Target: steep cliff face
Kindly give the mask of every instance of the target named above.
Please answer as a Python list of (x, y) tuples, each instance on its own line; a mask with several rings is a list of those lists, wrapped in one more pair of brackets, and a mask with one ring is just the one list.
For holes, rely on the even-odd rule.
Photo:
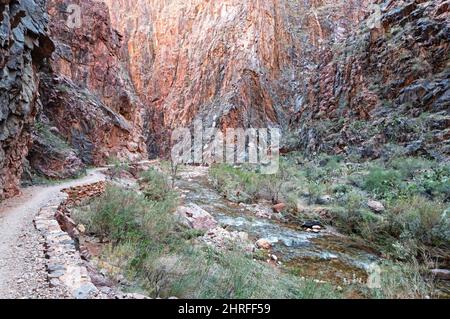
[[(114, 157), (134, 160), (146, 157), (145, 139), (142, 134), (142, 114), (143, 106), (136, 94), (126, 66), (122, 61), (120, 48), (122, 44), (120, 35), (111, 27), (108, 9), (103, 3), (91, 0), (68, 1), (64, 0), (49, 0), (47, 7), (50, 17), (50, 26), (51, 36), (57, 47), (51, 63), (50, 71), (43, 77), (42, 90), (45, 120), (59, 132), (75, 149), (84, 163), (100, 165), (104, 164), (108, 158)], [(80, 9), (80, 17), (76, 16), (78, 12), (70, 9), (69, 5), (77, 5), (76, 10)]]
[(164, 153), (165, 138), (168, 130), (178, 126), (187, 126), (196, 118), (202, 118), (207, 126), (226, 127), (258, 127), (277, 126), (286, 127), (290, 114), (304, 102), (305, 90), (315, 64), (319, 61), (318, 49), (340, 40), (366, 14), (368, 1), (345, 1), (339, 4), (329, 0), (279, 0), (257, 1), (226, 0), (222, 1), (186, 0), (157, 1), (153, 0), (105, 0), (110, 8), (113, 24), (124, 36), (127, 43), (128, 64), (138, 93), (147, 104), (148, 114), (149, 146), (152, 154)]
[(53, 44), (47, 34), (47, 17), (45, 13), (45, 1), (39, 0), (35, 1), (29, 0), (0, 0), (0, 7), (0, 199), (16, 195), (19, 191), (18, 187), (23, 169), (23, 162), (28, 152), (31, 140), (31, 132), (35, 117), (40, 108), (38, 90), (39, 80), (37, 74), (41, 65), (51, 54), (54, 48)]
[(133, 81), (139, 94), (147, 104), (150, 151), (155, 155), (164, 152), (167, 130), (179, 126), (187, 126), (196, 118), (203, 118), (207, 126), (225, 127), (275, 126), (283, 120), (283, 109), (291, 104), (293, 84), (296, 77), (292, 63), (295, 53), (292, 47), (293, 39), (287, 28), (288, 18), (285, 1), (244, 1), (232, 0), (216, 1), (194, 0), (184, 1), (128, 0), (108, 1), (113, 24), (124, 36), (128, 44), (129, 64)]
[(449, 74), (449, 45), (450, 31), (448, 23), (449, 1), (379, 1), (382, 9), (380, 23), (370, 28), (366, 20), (346, 41), (323, 52), (322, 62), (317, 69), (307, 88), (308, 95), (306, 104), (299, 112), (293, 127), (300, 127), (295, 138), (299, 143), (301, 148), (311, 153), (319, 151), (347, 154), (353, 154), (367, 158), (376, 158), (394, 153), (407, 154), (422, 154), (439, 158), (450, 153)]

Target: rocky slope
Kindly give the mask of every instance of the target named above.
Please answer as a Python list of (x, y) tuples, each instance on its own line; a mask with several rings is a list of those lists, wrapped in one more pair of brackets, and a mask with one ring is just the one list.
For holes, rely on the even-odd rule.
[[(50, 0), (46, 6), (51, 17), (50, 24), (51, 36), (57, 47), (51, 63), (49, 72), (43, 76), (41, 91), (45, 107), (44, 114), (51, 126), (73, 146), (84, 163), (99, 165), (103, 164), (111, 157), (124, 158), (133, 160), (145, 158), (146, 152), (142, 130), (142, 120), (141, 113), (143, 106), (136, 95), (127, 70), (123, 63), (120, 53), (121, 41), (120, 35), (111, 28), (107, 6), (99, 2), (88, 0), (73, 1), (57, 0)], [(68, 6), (76, 4), (81, 8), (81, 25), (70, 25), (71, 13)]]
[(54, 46), (47, 34), (47, 17), (45, 13), (44, 1), (40, 0), (35, 1), (29, 0), (18, 1), (14, 0), (0, 0), (0, 7), (0, 199), (17, 195), (19, 191), (18, 187), (23, 168), (23, 161), (28, 152), (31, 140), (31, 133), (35, 116), (41, 107), (38, 93), (39, 79), (37, 74), (42, 64), (52, 53)]
[(352, 154), (364, 158), (388, 157), (393, 154), (426, 155), (437, 158), (450, 155), (449, 72), (449, 43), (450, 31), (448, 23), (449, 1), (379, 1), (382, 9), (380, 24), (370, 29), (365, 20), (357, 30), (343, 43), (322, 50), (322, 60), (308, 86), (305, 106), (299, 111), (293, 126), (296, 132), (293, 139), (298, 143), (293, 147), (298, 147), (311, 153), (323, 151), (341, 154)]

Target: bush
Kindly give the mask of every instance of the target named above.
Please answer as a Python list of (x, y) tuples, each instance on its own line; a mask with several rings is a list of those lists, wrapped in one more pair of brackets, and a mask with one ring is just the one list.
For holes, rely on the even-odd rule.
[(306, 184), (308, 195), (309, 204), (311, 205), (316, 204), (319, 200), (325, 193), (325, 188), (323, 184), (319, 181), (308, 181)]
[(393, 202), (389, 208), (388, 221), (388, 225), (389, 233), (396, 238), (400, 238), (403, 241), (412, 240), (420, 245), (438, 246), (444, 246), (450, 243), (449, 228), (450, 230), (450, 219), (447, 213), (445, 213), (445, 206), (441, 203), (429, 200), (419, 196), (415, 196), (407, 199), (400, 199)]
[(423, 192), (421, 193), (431, 198), (438, 199), (448, 202), (450, 201), (450, 165), (441, 165), (443, 166), (434, 167), (431, 171), (427, 171), (419, 177), (417, 182), (418, 188)]
[(388, 198), (396, 195), (397, 190), (401, 188), (402, 178), (401, 174), (395, 170), (391, 170), (377, 167), (371, 169), (369, 173), (365, 178), (363, 188), (368, 191), (381, 198)]
[(141, 187), (141, 191), (143, 192), (145, 196), (148, 200), (157, 201), (163, 201), (169, 197), (173, 197), (173, 193), (172, 189), (171, 184), (165, 175), (154, 168), (151, 168), (146, 171), (142, 173), (139, 183)]
[(175, 222), (172, 217), (172, 213), (176, 205), (176, 201), (174, 197), (166, 197), (166, 199), (158, 202), (147, 200), (144, 196), (132, 191), (126, 190), (116, 186), (108, 186), (105, 192), (100, 198), (96, 199), (91, 203), (87, 212), (81, 213), (77, 213), (76, 218), (82, 223), (86, 225), (89, 232), (118, 244), (122, 242), (137, 241), (145, 239), (151, 236), (156, 240), (164, 242), (171, 237)]
[(36, 135), (52, 150), (57, 152), (61, 152), (74, 151), (72, 147), (60, 136), (56, 134), (51, 131), (51, 127), (47, 124), (41, 122), (37, 122), (34, 127)]
[(97, 235), (103, 238), (107, 238), (117, 243), (142, 237), (142, 231), (139, 230), (139, 220), (142, 220), (143, 216), (147, 210), (146, 203), (144, 199), (136, 193), (131, 191), (126, 191), (117, 187), (109, 186), (104, 194), (98, 199), (91, 203), (90, 212), (83, 216), (88, 219), (81, 218), (81, 222), (86, 224), (88, 231)]
[(365, 207), (366, 206), (367, 198), (362, 193), (352, 190), (338, 201), (342, 206), (333, 210), (334, 216), (334, 222), (338, 228), (348, 234), (356, 234), (361, 236), (368, 240), (373, 240), (379, 234), (379, 230), (381, 226), (381, 222), (380, 217), (374, 214)]
[(129, 172), (130, 170), (130, 166), (128, 162), (119, 160), (119, 159), (115, 157), (112, 157), (108, 159), (108, 164), (111, 166), (109, 170), (111, 180), (113, 180), (120, 177), (120, 175), (124, 172)]
[(258, 198), (261, 187), (260, 183), (262, 178), (257, 172), (250, 167), (237, 168), (224, 164), (216, 164), (211, 167), (209, 173), (215, 187), (225, 196), (231, 201), (240, 202), (250, 202)]
[(190, 256), (183, 261), (189, 265), (189, 271), (179, 279), (174, 288), (176, 295), (184, 298), (229, 299), (256, 299), (277, 298), (288, 299), (321, 298), (336, 298), (341, 297), (331, 285), (321, 285), (311, 281), (302, 281), (294, 276), (282, 273), (265, 264), (255, 261), (236, 250), (225, 252), (220, 252), (210, 249), (191, 251), (184, 256)]
[(408, 157), (399, 157), (401, 158), (396, 158), (390, 161), (387, 166), (390, 168), (399, 172), (403, 178), (411, 179), (415, 177), (419, 171), (432, 168), (432, 167), (437, 164), (431, 161), (422, 158)]

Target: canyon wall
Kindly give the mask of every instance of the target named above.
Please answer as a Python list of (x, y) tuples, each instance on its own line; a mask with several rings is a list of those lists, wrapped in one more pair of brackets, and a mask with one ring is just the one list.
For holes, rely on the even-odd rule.
[(31, 135), (35, 117), (41, 108), (38, 91), (39, 79), (37, 74), (43, 63), (51, 54), (54, 48), (53, 44), (47, 34), (47, 16), (45, 12), (45, 1), (39, 0), (0, 0), (0, 200), (18, 194), (20, 181), (23, 170), (23, 163), (31, 143)]
[(304, 101), (306, 84), (316, 63), (320, 60), (319, 48), (339, 40), (366, 14), (368, 1), (344, 1), (338, 3), (328, 0), (277, 0), (255, 1), (230, 0), (216, 1), (194, 0), (105, 0), (110, 9), (112, 23), (124, 37), (127, 44), (125, 48), (132, 80), (139, 95), (146, 104), (148, 112), (147, 121), (149, 152), (153, 155), (166, 154), (168, 132), (175, 127), (190, 125), (195, 118), (202, 118), (208, 127), (214, 126), (224, 129), (228, 127), (276, 127), (286, 128), (291, 115)]
[[(136, 94), (125, 63), (121, 55), (121, 36), (111, 27), (108, 9), (102, 2), (87, 0), (68, 1), (64, 0), (49, 0), (47, 7), (50, 17), (50, 34), (56, 46), (48, 73), (42, 75), (41, 93), (44, 106), (44, 122), (54, 128), (59, 135), (63, 136), (75, 150), (84, 163), (98, 165), (105, 164), (108, 159), (113, 158), (136, 160), (146, 158), (145, 140), (142, 133), (142, 117), (143, 105)], [(77, 5), (80, 9), (80, 16), (68, 5)]]
[(308, 85), (305, 105), (298, 113), (292, 125), (294, 131), (293, 140), (298, 144), (290, 146), (312, 153), (325, 152), (349, 155), (354, 155), (359, 158), (370, 158), (389, 157), (397, 154), (410, 155), (424, 155), (438, 159), (447, 158), (450, 153), (449, 60), (449, 2), (441, 0), (429, 1), (418, 0), (414, 1), (379, 1), (381, 8), (379, 20), (367, 19), (342, 43), (322, 51), (322, 61), (315, 71)]
[[(420, 154), (438, 158), (447, 157), (450, 151), (449, 79), (448, 54), (449, 27), (448, 22), (449, 2), (442, 0), (429, 1), (357, 0), (342, 1), (320, 0), (106, 0), (102, 1), (86, 0), (0, 0), (0, 198), (16, 195), (25, 162), (39, 174), (53, 178), (65, 178), (77, 174), (85, 164), (103, 165), (110, 157), (135, 160), (168, 154), (171, 129), (191, 125), (195, 119), (202, 119), (207, 127), (281, 127), (284, 133), (286, 150), (302, 150), (309, 154), (324, 152), (374, 158), (398, 154)], [(73, 20), (74, 10), (69, 5), (81, 7), (79, 25)], [(379, 17), (374, 14), (373, 2), (380, 5)]]
[(232, 0), (216, 1), (194, 0), (185, 1), (127, 0), (108, 0), (113, 24), (125, 38), (128, 44), (127, 50), (132, 79), (141, 98), (145, 101), (148, 111), (149, 151), (154, 155), (166, 153), (168, 132), (175, 127), (190, 125), (195, 118), (203, 119), (207, 127), (259, 127), (276, 126), (282, 121), (283, 109), (292, 103), (292, 83), (297, 79), (291, 62), (295, 53), (292, 47), (293, 39), (287, 28), (288, 19), (285, 3), (281, 1), (248, 1)]

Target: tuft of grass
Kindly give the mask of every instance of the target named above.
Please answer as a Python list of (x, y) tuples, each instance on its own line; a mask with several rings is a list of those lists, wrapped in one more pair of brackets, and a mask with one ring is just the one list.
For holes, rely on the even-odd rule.
[(107, 159), (107, 164), (111, 166), (110, 171), (110, 178), (113, 180), (119, 177), (120, 177), (121, 173), (130, 171), (130, 165), (127, 161), (123, 161), (115, 157), (111, 157)]
[(373, 240), (380, 235), (381, 218), (366, 208), (367, 198), (362, 193), (355, 190), (353, 190), (343, 196), (339, 201), (341, 206), (333, 209), (333, 222), (343, 233), (359, 235), (367, 240)]
[(421, 274), (427, 270), (416, 261), (407, 263), (394, 263), (386, 261), (380, 265), (379, 283), (379, 287), (371, 290), (369, 297), (381, 299), (423, 299), (434, 298), (435, 289), (433, 280), (425, 277)]
[(399, 238), (403, 241), (412, 240), (419, 245), (441, 247), (450, 244), (450, 218), (444, 204), (434, 201), (429, 200), (420, 196), (414, 196), (407, 199), (399, 199), (395, 201), (390, 205), (387, 217), (387, 226), (390, 234), (395, 237)]
[(36, 122), (34, 126), (35, 132), (46, 144), (49, 148), (53, 150), (58, 152), (62, 152), (73, 151), (73, 148), (61, 137), (57, 135), (52, 132), (50, 127), (46, 124), (41, 122)]
[(387, 163), (387, 167), (391, 169), (395, 170), (399, 172), (403, 178), (413, 179), (419, 171), (431, 169), (437, 164), (434, 162), (426, 159), (413, 157), (399, 157), (393, 159)]

